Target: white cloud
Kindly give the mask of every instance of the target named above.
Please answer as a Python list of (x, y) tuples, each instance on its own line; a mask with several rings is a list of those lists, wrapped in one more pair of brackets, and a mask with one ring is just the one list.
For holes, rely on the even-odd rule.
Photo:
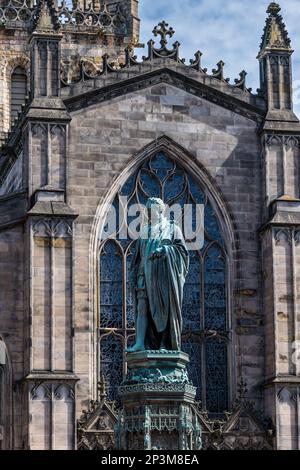
[[(230, 77), (232, 81), (239, 76), (239, 72), (244, 69), (248, 72), (247, 84), (255, 92), (259, 85), (259, 71), (258, 62), (256, 58), (265, 22), (267, 16), (266, 11), (269, 0), (226, 0), (166, 0), (140, 0), (140, 14), (142, 30), (141, 41), (146, 43), (152, 36), (153, 27), (164, 18), (175, 29), (176, 33), (174, 38), (182, 44), (181, 48), (182, 56), (188, 59), (193, 58), (195, 52), (200, 49), (203, 54), (202, 61), (203, 66), (211, 70), (221, 58), (226, 63), (225, 70), (226, 77)], [(283, 18), (292, 41), (295, 52), (293, 56), (293, 67), (295, 86), (295, 111), (300, 117), (300, 32), (299, 28), (300, 20), (299, 0), (286, 0), (281, 2)]]

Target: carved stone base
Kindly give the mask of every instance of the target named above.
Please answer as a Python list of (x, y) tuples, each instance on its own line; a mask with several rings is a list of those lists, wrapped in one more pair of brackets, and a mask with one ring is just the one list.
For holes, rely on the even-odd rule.
[(192, 450), (201, 449), (201, 427), (194, 406), (196, 390), (189, 379), (186, 368), (189, 361), (188, 355), (179, 351), (145, 351), (136, 353), (127, 354), (126, 360), (128, 367), (128, 375), (118, 390), (123, 402), (123, 411), (119, 416), (118, 424), (116, 428), (116, 441), (118, 449), (127, 450)]

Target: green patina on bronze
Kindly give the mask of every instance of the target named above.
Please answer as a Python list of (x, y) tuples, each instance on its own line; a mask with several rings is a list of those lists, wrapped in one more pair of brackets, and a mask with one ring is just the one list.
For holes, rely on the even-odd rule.
[(147, 203), (148, 215), (148, 222), (142, 226), (140, 236), (136, 243), (135, 252), (130, 271), (131, 286), (135, 295), (137, 309), (136, 328), (136, 343), (133, 347), (128, 348), (128, 352), (133, 352), (145, 350), (180, 350), (181, 346), (182, 320), (182, 309), (183, 289), (189, 266), (189, 256), (181, 230), (177, 224), (167, 219), (164, 214), (165, 208), (163, 201), (157, 198), (150, 198)]
[(176, 384), (176, 383), (193, 385), (188, 376), (186, 366), (189, 361), (188, 355), (179, 351), (144, 351), (142, 352), (132, 353), (127, 355), (126, 360), (128, 367), (128, 371), (126, 379), (123, 381), (122, 386), (147, 383), (150, 384)]

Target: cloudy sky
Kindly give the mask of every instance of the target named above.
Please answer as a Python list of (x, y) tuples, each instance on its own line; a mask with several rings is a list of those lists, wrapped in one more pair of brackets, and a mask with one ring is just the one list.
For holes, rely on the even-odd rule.
[[(266, 17), (266, 10), (270, 1), (265, 0), (146, 0), (140, 0), (141, 36), (141, 41), (145, 43), (151, 38), (153, 28), (162, 18), (174, 28), (176, 33), (173, 39), (181, 43), (181, 55), (188, 60), (193, 57), (194, 53), (199, 49), (203, 54), (202, 65), (210, 71), (221, 58), (226, 63), (225, 70), (226, 77), (230, 77), (233, 83), (234, 78), (238, 78), (239, 72), (244, 69), (248, 72), (247, 85), (255, 91), (259, 85), (258, 63), (256, 59)], [(292, 45), (295, 50), (293, 57), (293, 74), (295, 109), (300, 118), (300, 0), (281, 0), (282, 14), (292, 41)]]

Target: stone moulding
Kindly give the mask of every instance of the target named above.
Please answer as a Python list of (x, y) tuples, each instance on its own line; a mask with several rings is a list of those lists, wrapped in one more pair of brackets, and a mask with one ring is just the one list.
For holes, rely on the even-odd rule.
[(71, 238), (72, 236), (73, 229), (72, 225), (73, 221), (69, 220), (50, 219), (48, 220), (37, 220), (33, 225), (32, 229), (34, 237), (51, 238)]
[(119, 391), (119, 395), (123, 396), (128, 393), (153, 392), (172, 392), (176, 393), (177, 392), (186, 394), (195, 395), (196, 388), (192, 385), (187, 384), (173, 383), (172, 384), (164, 383), (148, 384), (146, 383), (144, 384), (129, 385), (124, 386), (120, 386)]
[(73, 112), (95, 104), (111, 100), (114, 98), (138, 91), (160, 83), (166, 83), (184, 90), (193, 95), (211, 102), (243, 116), (258, 123), (258, 125), (262, 124), (265, 115), (264, 111), (256, 107), (237, 98), (222, 92), (170, 68), (164, 67), (163, 68), (139, 75), (80, 94), (73, 97), (64, 98), (64, 102), (69, 112)]
[(189, 361), (189, 358), (187, 354), (183, 352), (162, 350), (156, 351), (152, 351), (148, 350), (134, 353), (128, 353), (126, 357), (127, 362), (129, 368), (144, 367), (147, 365), (148, 367), (155, 366), (159, 363), (165, 367), (174, 366), (174, 364), (179, 368), (184, 369)]

